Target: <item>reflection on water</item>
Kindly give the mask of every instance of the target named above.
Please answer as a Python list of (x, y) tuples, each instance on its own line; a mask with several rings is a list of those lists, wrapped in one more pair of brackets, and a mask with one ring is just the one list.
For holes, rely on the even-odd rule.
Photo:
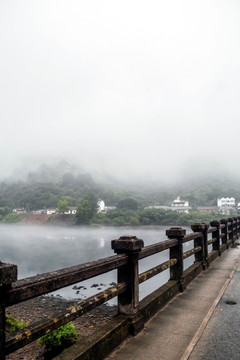
[[(144, 246), (168, 239), (166, 236), (166, 230), (170, 227), (138, 227), (134, 228), (128, 227), (99, 227), (95, 228), (89, 227), (74, 227), (70, 228), (66, 227), (40, 226), (0, 224), (0, 261), (7, 263), (17, 264), (18, 268), (18, 279), (23, 278), (87, 262), (114, 255), (111, 245), (111, 240), (119, 238), (121, 236), (128, 234), (134, 235), (144, 240)], [(92, 295), (109, 287), (111, 283), (116, 282), (116, 271), (112, 271), (81, 283), (67, 287), (56, 292), (56, 293), (67, 298), (79, 298), (83, 299)], [(168, 280), (169, 276), (169, 270), (164, 272), (150, 280), (140, 285), (140, 298), (142, 298)], [(144, 259), (140, 261), (140, 273), (169, 259), (168, 250)], [(193, 261), (192, 257), (188, 260), (188, 265)], [(185, 244), (186, 247), (191, 248), (192, 244)]]

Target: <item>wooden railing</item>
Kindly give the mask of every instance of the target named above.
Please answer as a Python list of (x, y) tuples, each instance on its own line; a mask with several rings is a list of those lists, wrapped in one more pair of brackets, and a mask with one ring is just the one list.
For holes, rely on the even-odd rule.
[[(112, 248), (116, 255), (95, 261), (23, 279), (17, 281), (17, 265), (0, 263), (0, 360), (4, 359), (9, 354), (64, 324), (86, 313), (116, 296), (118, 297), (118, 314), (133, 319), (139, 312), (142, 305), (139, 301), (139, 284), (170, 268), (170, 280), (167, 294), (163, 288), (161, 293), (162, 301), (158, 295), (158, 305), (162, 305), (168, 301), (170, 297), (175, 295), (176, 291), (184, 291), (188, 283), (201, 271), (207, 268), (211, 262), (232, 245), (239, 236), (240, 232), (240, 217), (236, 217), (212, 222), (208, 225), (203, 223), (198, 223), (191, 226), (193, 232), (186, 235), (186, 230), (180, 227), (173, 227), (166, 231), (168, 240), (144, 247), (143, 240), (130, 236), (121, 237), (117, 240), (112, 240)], [(14, 334), (6, 336), (5, 329), (5, 309), (10, 306), (27, 300), (105, 273), (117, 269), (118, 277), (117, 284), (68, 308), (65, 312), (60, 313), (56, 316), (37, 322)], [(145, 258), (169, 249), (169, 259), (162, 263), (144, 272), (139, 275), (139, 261)], [(184, 260), (194, 255), (194, 263), (184, 270)], [(192, 240), (194, 245), (193, 249), (183, 252), (184, 244)], [(137, 327), (132, 333), (138, 332)], [(175, 291), (169, 291), (174, 286)], [(148, 303), (148, 315), (150, 312)]]

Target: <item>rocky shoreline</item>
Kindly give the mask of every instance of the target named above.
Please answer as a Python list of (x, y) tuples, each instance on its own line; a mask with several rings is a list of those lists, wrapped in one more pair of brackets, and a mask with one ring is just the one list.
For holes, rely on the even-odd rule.
[[(66, 309), (70, 305), (75, 303), (76, 301), (67, 300), (57, 296), (41, 296), (10, 307), (7, 310), (7, 314), (19, 320), (23, 320), (28, 322), (33, 323), (53, 315)], [(74, 320), (73, 323), (76, 327), (77, 331), (80, 336), (85, 337), (97, 330), (101, 326), (110, 321), (117, 312), (116, 306), (108, 306), (108, 304), (103, 304), (94, 310)], [(36, 359), (40, 360), (44, 360), (44, 349), (39, 346), (36, 341), (13, 353), (7, 356), (6, 360), (32, 360)]]

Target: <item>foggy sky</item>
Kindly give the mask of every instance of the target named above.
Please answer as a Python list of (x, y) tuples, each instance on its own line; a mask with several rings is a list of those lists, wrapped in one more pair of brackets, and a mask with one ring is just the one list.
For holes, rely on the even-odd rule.
[(117, 177), (132, 178), (140, 177), (159, 178), (163, 177), (179, 179), (187, 169), (193, 172), (201, 165), (207, 164), (207, 171), (219, 166), (221, 162), (230, 159), (225, 171), (232, 168), (235, 173), (240, 173), (237, 169), (240, 152), (239, 142), (240, 88), (240, 48), (239, 44), (240, 26), (240, 3), (236, 0), (174, 0), (170, 1), (112, 0), (43, 0), (39, 1), (25, 0), (2, 0), (0, 4), (0, 106), (1, 110), (0, 161), (1, 177), (6, 176), (16, 167), (51, 161), (55, 159), (64, 158), (88, 168), (110, 173)]

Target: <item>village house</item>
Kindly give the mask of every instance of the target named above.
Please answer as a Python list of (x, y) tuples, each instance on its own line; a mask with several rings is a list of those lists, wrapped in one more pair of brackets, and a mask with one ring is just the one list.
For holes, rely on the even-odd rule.
[(27, 212), (26, 209), (22, 208), (14, 208), (12, 211), (13, 213), (22, 214), (26, 213)]
[(49, 215), (55, 214), (57, 211), (57, 209), (55, 208), (48, 208), (50, 209), (46, 209), (46, 213)]
[(236, 211), (236, 207), (235, 198), (231, 197), (225, 197), (227, 198), (222, 198), (217, 200), (217, 203), (218, 209), (220, 213), (228, 215)]
[(222, 198), (217, 200), (217, 206), (220, 207), (226, 206), (227, 207), (235, 207), (236, 203), (235, 205), (235, 198), (231, 197), (232, 198), (226, 197), (228, 198)]
[(184, 213), (188, 213), (191, 208), (189, 205), (189, 202), (184, 200), (181, 200), (180, 197), (176, 197), (178, 198), (176, 199), (172, 202), (171, 206), (164, 206), (158, 205), (145, 207), (145, 209), (155, 209), (170, 210)]
[(108, 211), (114, 210), (118, 207), (114, 206), (106, 206), (104, 201), (103, 200), (99, 200), (97, 203), (98, 209), (97, 208), (97, 213), (106, 213)]
[(182, 200), (181, 201), (180, 196), (178, 196), (177, 199), (175, 199), (171, 205), (172, 210), (183, 213), (188, 213), (191, 208), (188, 201)]
[(70, 207), (68, 211), (66, 212), (63, 213), (65, 214), (69, 214), (67, 215), (71, 214), (75, 215), (77, 211), (77, 207)]

